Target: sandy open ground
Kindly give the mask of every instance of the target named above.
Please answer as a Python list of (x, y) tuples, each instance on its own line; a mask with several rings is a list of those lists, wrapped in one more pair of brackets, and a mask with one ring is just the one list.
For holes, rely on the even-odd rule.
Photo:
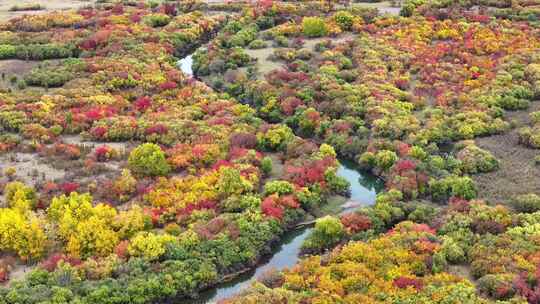
[(500, 169), (492, 172), (472, 176), (474, 177), (478, 187), (480, 197), (486, 199), (492, 203), (502, 203), (517, 195), (531, 193), (535, 193), (540, 194), (540, 166), (536, 165), (534, 159), (540, 152), (539, 150), (526, 147), (518, 143), (518, 133), (517, 129), (528, 124), (529, 120), (529, 112), (540, 111), (540, 100), (532, 103), (529, 109), (523, 111), (507, 112), (507, 119), (514, 122), (517, 126), (512, 130), (505, 133), (475, 139), (478, 146), (491, 152), (500, 162)]
[[(45, 12), (50, 11), (58, 10), (77, 9), (89, 5), (91, 5), (96, 1), (92, 0), (73, 0), (69, 1), (55, 0), (2, 0), (0, 3), (0, 22), (8, 20), (14, 17), (26, 14), (36, 14)], [(41, 10), (31, 11), (21, 11), (15, 12), (9, 11), (11, 7), (16, 6), (14, 5), (21, 6), (28, 5), (31, 4), (39, 4), (46, 9)]]

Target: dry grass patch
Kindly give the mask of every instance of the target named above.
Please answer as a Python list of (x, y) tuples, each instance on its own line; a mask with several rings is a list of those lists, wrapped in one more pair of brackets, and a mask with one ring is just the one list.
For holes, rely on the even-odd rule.
[(514, 129), (506, 133), (477, 139), (476, 142), (478, 146), (491, 152), (500, 162), (500, 169), (493, 172), (475, 175), (473, 177), (477, 185), (479, 192), (479, 196), (493, 203), (499, 203), (506, 202), (516, 195), (531, 193), (535, 193), (540, 194), (540, 166), (535, 164), (535, 157), (540, 154), (540, 150), (528, 148), (518, 143), (518, 138), (517, 129), (527, 123), (529, 113), (540, 109), (540, 101), (532, 103), (528, 111), (524, 111), (508, 112), (507, 119), (515, 122), (516, 126)]

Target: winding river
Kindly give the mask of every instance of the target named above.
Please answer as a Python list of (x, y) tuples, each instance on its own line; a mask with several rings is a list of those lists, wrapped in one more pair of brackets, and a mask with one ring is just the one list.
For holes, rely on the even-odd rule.
[[(199, 298), (190, 300), (186, 300), (181, 303), (199, 304), (210, 303), (214, 303), (237, 294), (251, 285), (251, 283), (263, 274), (271, 269), (280, 270), (294, 266), (299, 260), (301, 245), (308, 236), (313, 228), (308, 226), (286, 233), (282, 238), (280, 245), (275, 247), (269, 257), (262, 261), (258, 267), (249, 272), (247, 272), (232, 280), (218, 285), (214, 288), (201, 292)], [(359, 170), (353, 162), (341, 160), (341, 165), (338, 171), (338, 175), (343, 177), (349, 181), (351, 185), (351, 194), (350, 201), (358, 202), (360, 206), (370, 205), (374, 204), (377, 192), (383, 188), (383, 183), (376, 177), (366, 172)], [(359, 207), (356, 203), (353, 207), (343, 210), (346, 212)]]
[[(237, 294), (248, 287), (262, 274), (272, 269), (280, 270), (294, 266), (299, 260), (299, 256), (302, 244), (314, 227), (305, 226), (301, 228), (287, 232), (282, 238), (279, 246), (273, 248), (272, 253), (265, 259), (254, 269), (241, 275), (230, 281), (218, 285), (200, 293), (198, 299), (182, 300), (177, 303), (195, 304), (216, 303), (221, 300), (228, 298)], [(340, 160), (341, 165), (338, 171), (338, 175), (346, 179), (350, 184), (351, 193), (349, 201), (342, 209), (342, 213), (351, 211), (361, 206), (372, 205), (375, 201), (376, 195), (384, 186), (381, 180), (369, 173), (359, 170), (357, 166), (353, 162), (345, 160)], [(187, 76), (193, 76), (192, 66), (193, 62), (192, 55), (190, 55), (177, 62), (177, 67), (183, 71)]]

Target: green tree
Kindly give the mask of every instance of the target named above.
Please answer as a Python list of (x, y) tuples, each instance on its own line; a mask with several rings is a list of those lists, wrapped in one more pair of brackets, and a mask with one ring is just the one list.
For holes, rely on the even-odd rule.
[(253, 190), (253, 185), (248, 181), (241, 176), (239, 170), (233, 168), (227, 167), (221, 167), (219, 171), (219, 178), (217, 183), (217, 187), (218, 191), (222, 196), (227, 197), (231, 195), (237, 194), (237, 195)]
[(302, 246), (304, 250), (317, 252), (329, 248), (334, 245), (338, 243), (345, 234), (344, 226), (338, 218), (331, 216), (326, 216), (317, 220), (314, 229), (312, 233), (304, 243)]
[(170, 171), (170, 167), (166, 160), (165, 154), (158, 145), (151, 143), (146, 143), (139, 146), (132, 151), (129, 156), (128, 163), (133, 171), (139, 174), (150, 176), (160, 176), (167, 175)]
[(265, 175), (269, 175), (271, 173), (273, 165), (273, 162), (271, 158), (267, 156), (261, 160), (261, 169)]
[(304, 34), (309, 37), (320, 37), (326, 35), (327, 31), (326, 25), (324, 20), (322, 18), (318, 17), (305, 17), (302, 22), (302, 29)]

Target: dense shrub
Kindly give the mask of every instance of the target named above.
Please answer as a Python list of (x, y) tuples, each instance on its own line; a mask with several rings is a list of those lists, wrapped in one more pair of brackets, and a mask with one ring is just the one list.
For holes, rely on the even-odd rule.
[(259, 39), (255, 39), (249, 43), (248, 48), (253, 49), (262, 49), (267, 47), (267, 45), (264, 41)]
[(5, 252), (15, 252), (23, 261), (36, 260), (42, 257), (46, 250), (47, 242), (47, 238), (45, 230), (45, 224), (42, 218), (32, 215), (28, 215), (24, 210), (20, 210), (8, 208), (0, 208), (0, 235), (3, 235), (0, 239), (0, 251)]
[(34, 189), (25, 185), (24, 183), (19, 182), (11, 182), (5, 185), (3, 192), (4, 192), (5, 199), (9, 206), (24, 212), (29, 210), (35, 207), (36, 193)]
[(28, 119), (24, 112), (20, 111), (7, 111), (2, 110), (1, 112), (0, 110), (0, 126), (9, 131), (17, 131), (26, 123)]
[(228, 38), (228, 44), (233, 47), (244, 47), (251, 44), (251, 42), (255, 41), (257, 34), (258, 29), (256, 25), (250, 25), (252, 26), (247, 26), (234, 34), (229, 40)]
[(476, 146), (471, 144), (459, 151), (457, 155), (457, 159), (461, 161), (463, 171), (470, 174), (481, 173), (489, 172), (497, 169), (499, 165), (498, 160), (488, 151), (482, 149)]
[(372, 224), (371, 220), (368, 216), (364, 215), (353, 212), (352, 213), (348, 213), (342, 216), (341, 219), (342, 224), (343, 224), (349, 233), (356, 233), (370, 229)]
[(54, 44), (35, 44), (33, 45), (0, 45), (0, 59), (11, 59), (34, 60), (56, 59), (74, 57), (78, 56), (78, 50), (74, 46), (67, 44), (68, 45)]
[(398, 159), (398, 158), (395, 152), (387, 150), (382, 150), (377, 153), (374, 158), (375, 166), (383, 170), (387, 170), (393, 166), (394, 164)]
[(257, 136), (253, 134), (250, 133), (246, 133), (239, 132), (231, 134), (229, 142), (232, 147), (238, 147), (242, 148), (251, 149), (255, 148), (257, 144)]
[(17, 54), (17, 47), (13, 45), (1, 45), (0, 43), (0, 59), (8, 59), (15, 58)]
[(409, 213), (407, 217), (408, 220), (418, 223), (430, 223), (436, 215), (437, 214), (437, 210), (432, 206), (420, 204), (419, 204), (415, 206), (414, 210)]
[(41, 10), (45, 9), (45, 7), (38, 3), (29, 3), (31, 4), (15, 5), (9, 8), (9, 11), (32, 11)]
[(161, 175), (165, 175), (169, 173), (170, 167), (166, 159), (165, 154), (158, 145), (150, 143), (146, 143), (141, 145), (136, 148), (130, 153), (128, 162), (130, 167), (134, 172), (139, 174), (152, 176)]
[(532, 64), (527, 65), (524, 70), (524, 76), (532, 83), (533, 83), (540, 80), (540, 64), (536, 63), (530, 63)]
[(76, 192), (71, 192), (68, 196), (64, 195), (53, 198), (47, 212), (50, 219), (58, 225), (58, 231), (60, 238), (66, 243), (66, 250), (72, 257), (81, 258), (87, 258), (91, 256), (98, 256), (105, 257), (112, 253), (119, 241), (119, 235), (114, 229), (112, 221), (117, 214), (115, 209), (107, 205), (102, 204), (92, 205), (92, 197), (88, 194), (79, 194)]
[(273, 166), (273, 162), (271, 158), (267, 156), (261, 160), (261, 169), (265, 175), (269, 175), (272, 171)]
[[(387, 295), (392, 294), (401, 301), (415, 303), (426, 301), (432, 303), (482, 303), (487, 300), (477, 295), (473, 284), (449, 273), (437, 273), (433, 270), (438, 250), (438, 238), (428, 226), (405, 222), (396, 226), (391, 232), (364, 242), (350, 242), (326, 256), (314, 256), (306, 258), (290, 271), (285, 272), (282, 281), (275, 289), (256, 287), (232, 300), (236, 302), (243, 302), (249, 299), (267, 299), (266, 297), (281, 299), (285, 302), (301, 301), (306, 302), (332, 301), (334, 297), (345, 297), (354, 303), (366, 303), (377, 302), (382, 294)], [(376, 281), (377, 287), (373, 286)]]
[(319, 252), (325, 249), (329, 248), (335, 244), (340, 241), (345, 232), (344, 226), (339, 219), (331, 216), (327, 216), (316, 220), (315, 227), (312, 232), (302, 245), (303, 250), (310, 252)]
[(533, 127), (525, 127), (521, 128), (518, 130), (519, 140), (520, 143), (525, 145), (536, 149), (540, 148), (540, 126), (536, 125)]
[(240, 195), (248, 192), (253, 190), (253, 185), (246, 179), (241, 176), (240, 171), (234, 168), (222, 167), (219, 170), (219, 177), (216, 186), (218, 194), (224, 197), (228, 197), (232, 195)]
[(478, 281), (478, 286), (479, 290), (487, 295), (496, 299), (502, 300), (507, 299), (515, 294), (513, 279), (511, 275), (506, 275), (502, 274), (496, 275), (491, 274), (482, 277)]
[(285, 148), (288, 143), (295, 137), (291, 129), (285, 125), (274, 125), (268, 129), (265, 133), (258, 133), (257, 138), (259, 143), (262, 147), (273, 150), (277, 150)]
[(64, 61), (63, 65), (59, 66), (53, 66), (46, 64), (43, 66), (32, 70), (24, 79), (28, 85), (47, 87), (58, 87), (63, 85), (70, 80), (74, 78), (74, 72), (83, 70), (85, 67), (85, 63), (78, 59), (69, 59)]
[(153, 14), (148, 16), (147, 17), (146, 15), (144, 19), (145, 23), (152, 27), (161, 27), (165, 26), (170, 23), (171, 19), (171, 17), (167, 15), (163, 14)]
[[(423, 15), (413, 18), (377, 18), (376, 9), (351, 8), (346, 11), (335, 10), (328, 3), (264, 2), (215, 6), (238, 12), (232, 16), (202, 12), (183, 13), (202, 7), (200, 3), (153, 3), (137, 5), (128, 1), (68, 12), (19, 17), (0, 25), (0, 58), (43, 58), (81, 55), (80, 68), (41, 66), (24, 79), (14, 76), (10, 88), (0, 94), (0, 131), (18, 132), (0, 141), (0, 150), (8, 165), (23, 153), (36, 152), (54, 168), (67, 167), (69, 172), (55, 184), (9, 167), (1, 181), (33, 177), (37, 185), (35, 195), (25, 186), (6, 185), (6, 205), (0, 212), (0, 251), (27, 261), (50, 255), (43, 265), (48, 271), (38, 270), (21, 282), (10, 282), (0, 289), (0, 303), (78, 302), (158, 303), (189, 296), (253, 265), (285, 231), (304, 219), (306, 212), (323, 213), (331, 196), (346, 191), (348, 185), (338, 174), (337, 154), (357, 160), (385, 181), (386, 191), (376, 197), (376, 204), (341, 217), (320, 219), (303, 250), (316, 252), (344, 244), (328, 255), (309, 257), (265, 286), (256, 285), (245, 302), (316, 303), (342, 302), (449, 303), (482, 303), (491, 301), (479, 297), (469, 280), (447, 273), (449, 264), (470, 263), (474, 277), (504, 274), (504, 285), (489, 277), (479, 283), (479, 290), (495, 298), (518, 303), (522, 296), (536, 302), (539, 222), (538, 213), (512, 214), (506, 208), (467, 200), (476, 195), (472, 180), (462, 174), (494, 170), (496, 161), (488, 152), (469, 146), (455, 150), (454, 141), (499, 133), (510, 128), (504, 110), (524, 109), (539, 91), (535, 52), (540, 44), (534, 22), (491, 18), (493, 8), (463, 12), (461, 6), (474, 4), (469, 1), (406, 1), (404, 11)], [(159, 142), (139, 146), (126, 161), (135, 174), (125, 168), (125, 155), (103, 146), (95, 148), (63, 144), (70, 134), (97, 141)], [(289, 48), (275, 51), (275, 62), (263, 68), (281, 66), (264, 76), (245, 48), (262, 46), (259, 37)], [(188, 79), (174, 67), (175, 58), (213, 38), (195, 54), (194, 71), (213, 87)], [(304, 37), (334, 36), (351, 29), (342, 39), (319, 42), (312, 52)], [(45, 92), (24, 85), (60, 86), (69, 74), (75, 79), (63, 88)], [(367, 178), (358, 181), (367, 189), (378, 189), (379, 183)], [(90, 196), (74, 193), (81, 188), (107, 204), (94, 203)], [(503, 19), (521, 10), (522, 3), (515, 3)], [(450, 201), (448, 206), (433, 206), (423, 200)], [(535, 199), (519, 206), (534, 212)], [(530, 135), (523, 143), (534, 142), (535, 126), (531, 125)], [(173, 166), (177, 173), (168, 177), (146, 178), (168, 173)], [(263, 149), (276, 154), (264, 158)], [(510, 289), (507, 278), (516, 279)], [(534, 125), (539, 115), (530, 115)], [(60, 191), (70, 195), (53, 197)]]
[(452, 237), (445, 236), (447, 237), (443, 237), (443, 242), (441, 248), (440, 255), (444, 256), (445, 260), (453, 264), (463, 263), (466, 262), (466, 253), (459, 242), (455, 241)]
[(350, 184), (345, 178), (338, 175), (335, 169), (331, 168), (326, 171), (324, 175), (325, 176), (325, 180), (328, 185), (332, 192), (344, 194), (348, 192), (349, 190)]
[(417, 7), (422, 5), (428, 1), (425, 0), (406, 0), (403, 4), (401, 8), (400, 15), (405, 17), (409, 17), (412, 16)]
[(158, 235), (153, 233), (145, 232), (141, 232), (132, 239), (128, 247), (128, 251), (131, 256), (141, 257), (145, 259), (150, 261), (155, 260), (165, 254), (165, 247), (168, 242), (172, 242), (176, 239), (173, 236), (165, 234), (166, 235)]
[(344, 11), (337, 11), (339, 12), (335, 13), (333, 17), (335, 21), (339, 26), (342, 30), (347, 30), (351, 29), (352, 25), (353, 25), (354, 17), (350, 12)]
[(286, 181), (277, 180), (275, 181), (271, 181), (265, 184), (264, 189), (265, 196), (266, 195), (268, 195), (276, 193), (280, 195), (292, 193), (294, 189), (293, 185), (290, 183)]
[(532, 213), (535, 212), (540, 211), (540, 196), (537, 195), (533, 193), (529, 193), (531, 194), (525, 194), (516, 196), (511, 202), (512, 207), (517, 211), (520, 212)]
[(304, 34), (305, 35), (309, 37), (319, 37), (324, 36), (327, 34), (327, 30), (325, 21), (321, 18), (317, 17), (305, 17), (302, 21), (302, 30)]
[(449, 176), (439, 180), (431, 180), (429, 183), (429, 190), (433, 198), (438, 201), (442, 201), (446, 200), (451, 197), (457, 197), (467, 199), (472, 199), (476, 197), (476, 190), (472, 179), (468, 177)]
[(511, 95), (507, 95), (500, 97), (498, 100), (498, 105), (502, 108), (508, 110), (523, 110), (529, 107), (529, 102), (527, 99), (519, 98), (516, 97)]

